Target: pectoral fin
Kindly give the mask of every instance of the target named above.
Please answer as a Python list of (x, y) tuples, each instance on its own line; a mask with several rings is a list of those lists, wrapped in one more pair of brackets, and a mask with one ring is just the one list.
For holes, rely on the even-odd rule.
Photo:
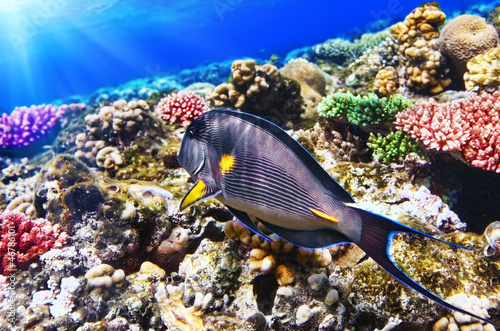
[(190, 190), (186, 194), (183, 198), (180, 205), (179, 210), (183, 210), (199, 202), (213, 198), (220, 194), (221, 190), (217, 186), (211, 177), (205, 176), (200, 178)]

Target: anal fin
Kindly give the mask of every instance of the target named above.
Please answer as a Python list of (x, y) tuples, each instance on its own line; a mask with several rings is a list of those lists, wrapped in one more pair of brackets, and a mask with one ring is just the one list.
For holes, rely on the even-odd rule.
[(263, 220), (259, 219), (267, 228), (282, 238), (298, 246), (311, 249), (322, 248), (342, 243), (349, 243), (353, 242), (342, 234), (330, 228), (324, 228), (312, 230), (298, 230), (286, 228), (272, 224)]

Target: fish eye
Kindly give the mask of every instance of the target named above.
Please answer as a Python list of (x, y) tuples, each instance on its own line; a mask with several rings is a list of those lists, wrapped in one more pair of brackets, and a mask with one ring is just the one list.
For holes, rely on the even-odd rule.
[(194, 138), (194, 132), (191, 130), (190, 130), (186, 133), (188, 133), (189, 138)]

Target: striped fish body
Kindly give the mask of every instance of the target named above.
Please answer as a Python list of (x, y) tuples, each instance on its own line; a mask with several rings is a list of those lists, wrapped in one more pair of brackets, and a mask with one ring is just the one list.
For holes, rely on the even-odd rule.
[[(353, 202), (352, 197), (334, 180), (326, 172), (307, 151), (287, 134), (273, 124), (257, 117), (239, 112), (220, 110), (213, 110), (195, 120), (188, 128), (179, 153), (179, 162), (196, 181), (200, 179), (213, 190), (208, 196), (215, 197), (240, 216), (243, 212), (249, 217), (258, 219), (279, 235), (300, 246), (313, 248), (329, 246), (336, 243), (351, 241), (360, 237), (360, 218), (342, 203)], [(187, 165), (191, 159), (193, 151), (204, 151), (203, 165), (194, 164), (191, 171)], [(312, 211), (317, 211), (332, 216), (328, 220)], [(293, 237), (303, 237), (294, 241)], [(203, 159), (199, 157), (198, 162)]]
[(180, 210), (207, 199), (216, 198), (226, 205), (239, 220), (255, 233), (271, 241), (255, 224), (255, 218), (280, 237), (296, 245), (308, 248), (320, 248), (343, 242), (354, 242), (396, 279), (431, 300), (449, 309), (454, 310), (499, 327), (494, 322), (448, 303), (411, 279), (395, 265), (388, 253), (393, 235), (398, 232), (403, 232), (425, 236), (442, 241), (382, 216), (345, 204), (354, 202), (352, 198), (317, 162), (302, 146), (277, 126), (265, 120), (249, 114), (227, 110), (210, 110), (194, 120), (186, 130), (178, 156), (178, 162), (190, 175), (196, 183), (181, 200)]

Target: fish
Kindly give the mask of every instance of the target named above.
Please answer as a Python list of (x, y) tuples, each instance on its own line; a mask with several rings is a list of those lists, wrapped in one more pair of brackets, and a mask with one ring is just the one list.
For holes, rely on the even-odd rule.
[(416, 230), (383, 216), (356, 207), (353, 197), (337, 182), (330, 176), (306, 149), (278, 126), (262, 118), (244, 112), (214, 108), (197, 118), (186, 128), (177, 157), (178, 162), (188, 173), (195, 184), (185, 195), (178, 209), (183, 210), (200, 202), (215, 198), (224, 204), (238, 220), (253, 232), (268, 240), (273, 240), (260, 230), (253, 220), (257, 220), (278, 236), (295, 245), (311, 249), (322, 248), (343, 243), (354, 243), (398, 281), (445, 308), (469, 315), (484, 322), (499, 326), (490, 320), (449, 303), (420, 285), (399, 269), (391, 258), (389, 252), (393, 236), (397, 233), (406, 233), (423, 236), (457, 247), (466, 248), (440, 239)]

